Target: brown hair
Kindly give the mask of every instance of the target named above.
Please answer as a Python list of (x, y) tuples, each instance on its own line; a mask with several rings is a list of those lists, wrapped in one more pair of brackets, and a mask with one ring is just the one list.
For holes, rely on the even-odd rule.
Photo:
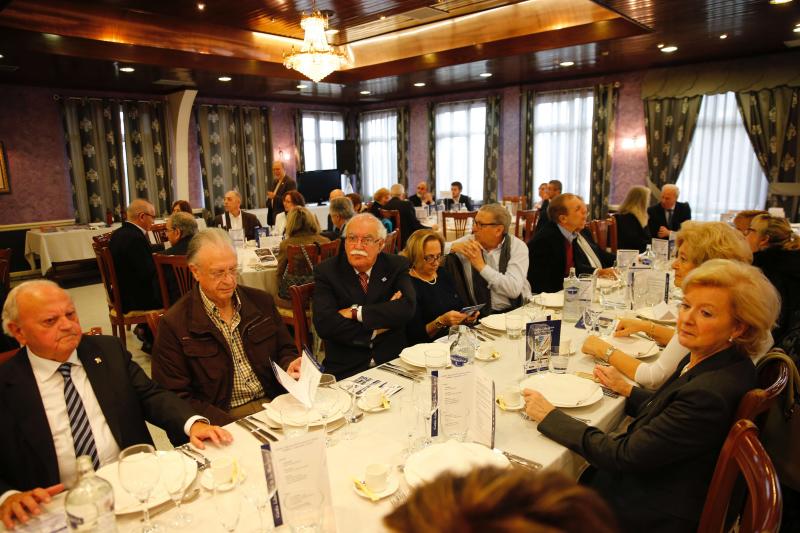
[(359, 193), (350, 193), (345, 196), (350, 199), (353, 205), (355, 213), (360, 212), (362, 205), (362, 199)]
[(571, 193), (562, 193), (550, 199), (549, 206), (547, 212), (548, 217), (551, 222), (558, 223), (559, 216), (568, 214), (568, 210), (566, 206), (566, 202), (572, 199), (577, 198), (582, 200), (581, 197)]
[(175, 207), (178, 206), (181, 212), (192, 214), (192, 210), (191, 206), (189, 202), (185, 200), (177, 200), (171, 205), (171, 210), (174, 211)]
[(424, 250), (425, 244), (432, 240), (436, 240), (440, 243), (441, 249), (441, 253), (444, 254), (445, 246), (444, 240), (440, 233), (428, 229), (415, 231), (407, 240), (405, 248), (400, 254), (408, 258), (412, 269), (423, 262)]
[(304, 206), (298, 206), (290, 210), (286, 217), (285, 234), (287, 238), (304, 235), (319, 235), (320, 229), (316, 216)]
[(787, 250), (796, 250), (800, 249), (800, 236), (794, 233), (788, 221), (784, 218), (772, 216), (768, 214), (762, 214), (755, 217), (751, 222), (750, 227), (758, 233), (759, 238), (767, 237), (767, 248), (781, 248)]
[(521, 469), (502, 469), (487, 467), (474, 470), (463, 476), (444, 473), (428, 484), (418, 487), (408, 498), (406, 502), (384, 517), (384, 525), (392, 531), (422, 533), (511, 533), (536, 531), (545, 532), (582, 532), (609, 533), (617, 531), (615, 519), (605, 502), (592, 490), (581, 486), (558, 472), (533, 472)]
[(305, 206), (306, 204), (305, 200), (302, 194), (295, 190), (290, 190), (285, 193), (282, 199), (286, 197), (286, 196), (290, 196), (292, 203), (296, 206)]

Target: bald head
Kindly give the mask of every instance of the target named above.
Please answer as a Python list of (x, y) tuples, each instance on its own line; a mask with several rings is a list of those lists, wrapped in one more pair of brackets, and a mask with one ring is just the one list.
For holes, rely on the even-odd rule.
[(334, 189), (330, 192), (329, 196), (329, 200), (333, 200), (337, 198), (341, 198), (345, 196), (344, 192), (340, 189)]
[(127, 221), (142, 227), (145, 230), (149, 230), (152, 225), (155, 218), (155, 210), (152, 204), (146, 200), (142, 199), (134, 199), (129, 205), (127, 209)]

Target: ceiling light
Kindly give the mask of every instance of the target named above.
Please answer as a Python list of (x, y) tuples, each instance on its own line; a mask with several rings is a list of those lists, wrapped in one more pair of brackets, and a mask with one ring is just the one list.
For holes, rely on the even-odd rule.
[(198, 2), (197, 5), (197, 9), (200, 11), (204, 11), (206, 4), (201, 2)]
[(313, 81), (318, 82), (333, 72), (348, 64), (348, 60), (344, 54), (335, 50), (328, 44), (325, 32), (328, 26), (328, 18), (319, 11), (315, 11), (313, 2), (311, 15), (302, 15), (300, 26), (304, 31), (304, 39), (299, 51), (292, 47), (290, 51), (284, 54), (284, 66), (298, 71)]
[(659, 43), (658, 45), (657, 43), (657, 48), (661, 49), (662, 48), (665, 46), (663, 43)]
[(380, 16), (380, 20), (385, 20), (386, 18), (386, 16), (382, 15)]
[(0, 59), (2, 59), (4, 57), (3, 54), (0, 54)]
[(135, 68), (131, 67), (121, 67), (119, 70), (122, 72), (129, 73), (134, 72), (135, 70)]
[(304, 84), (299, 84), (295, 87), (298, 89), (304, 89), (308, 88), (308, 85)]
[(363, 95), (367, 95), (371, 94), (371, 91), (365, 90), (363, 90), (359, 92), (361, 93), (359, 94)]
[(414, 86), (417, 87), (422, 87), (426, 86), (426, 83), (422, 82), (421, 82), (414, 83)]
[(661, 52), (666, 53), (670, 53), (674, 52), (678, 50), (678, 47), (673, 45), (668, 45), (670, 46), (665, 46), (661, 48)]
[(793, 32), (800, 33), (800, 26), (796, 26), (793, 30)]
[(488, 78), (492, 76), (492, 73), (486, 72), (485, 73), (481, 73), (479, 76), (484, 78)]
[(560, 66), (565, 67), (569, 67), (574, 65), (575, 63), (572, 61), (563, 61), (559, 63)]
[(339, 31), (338, 29), (330, 28), (326, 30), (325, 29), (325, 34), (328, 35), (334, 35), (338, 33), (339, 33)]
[(727, 39), (728, 35), (724, 33), (720, 35), (719, 34), (719, 39), (723, 39), (721, 40)]
[(232, 80), (233, 79), (229, 76), (220, 76), (218, 79), (219, 81), (224, 82), (228, 82)]
[(770, 4), (775, 5), (783, 4), (791, 2), (793, 0), (770, 0)]

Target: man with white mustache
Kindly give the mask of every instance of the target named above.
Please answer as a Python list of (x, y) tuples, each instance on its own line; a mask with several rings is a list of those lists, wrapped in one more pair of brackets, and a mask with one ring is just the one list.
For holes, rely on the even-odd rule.
[(373, 364), (380, 364), (395, 358), (407, 344), (405, 331), (407, 322), (414, 316), (416, 297), (413, 285), (408, 274), (409, 264), (405, 258), (397, 255), (382, 253), (386, 232), (382, 223), (373, 215), (365, 213), (354, 216), (344, 228), (344, 251), (318, 265), (314, 270), (315, 288), (312, 304), (314, 325), (319, 336), (325, 341), (326, 357), (324, 361), (325, 370), (341, 379), (365, 370)]

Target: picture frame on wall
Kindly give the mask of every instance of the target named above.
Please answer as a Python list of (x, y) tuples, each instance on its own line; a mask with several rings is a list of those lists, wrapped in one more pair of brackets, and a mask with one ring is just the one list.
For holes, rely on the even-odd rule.
[(9, 177), (7, 160), (6, 155), (4, 144), (0, 141), (0, 194), (6, 194), (10, 193), (10, 181)]

